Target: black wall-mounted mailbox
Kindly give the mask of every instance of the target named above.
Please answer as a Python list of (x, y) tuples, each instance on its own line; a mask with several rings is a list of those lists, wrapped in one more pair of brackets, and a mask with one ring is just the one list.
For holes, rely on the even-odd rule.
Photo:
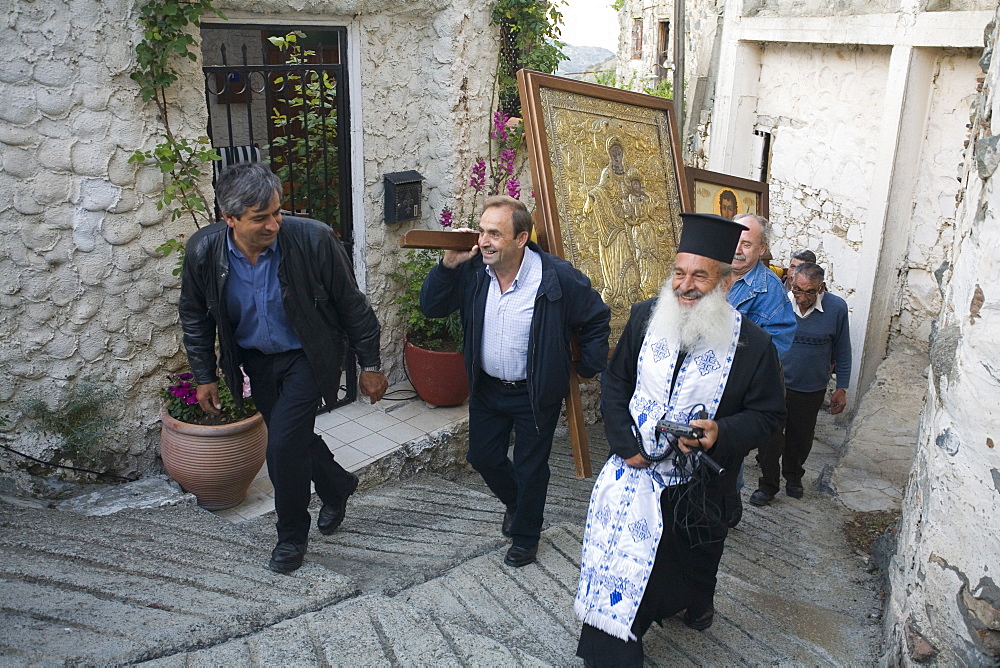
[(419, 218), (421, 214), (422, 184), (424, 177), (414, 170), (384, 174), (384, 215), (385, 223), (390, 224), (405, 222)]

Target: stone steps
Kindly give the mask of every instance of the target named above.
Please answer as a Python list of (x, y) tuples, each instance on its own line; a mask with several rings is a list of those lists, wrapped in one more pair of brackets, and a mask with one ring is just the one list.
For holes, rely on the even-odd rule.
[[(487, 492), (475, 473), (421, 474), (365, 490), (352, 497), (344, 525), (330, 538), (313, 532), (305, 565), (291, 576), (272, 574), (265, 566), (274, 541), (273, 514), (234, 525), (196, 507), (182, 506), (94, 517), (0, 502), (0, 592), (0, 663), (8, 666), (45, 663), (118, 664), (148, 661), (160, 665), (389, 665), (580, 665), (574, 654), (580, 626), (571, 610), (578, 576), (583, 524), (592, 481), (575, 479), (566, 436), (560, 433), (552, 457), (553, 475), (538, 563), (514, 570), (501, 564), (509, 542), (499, 534), (503, 506)], [(874, 580), (844, 542), (840, 529), (847, 512), (833, 500), (809, 491), (801, 502), (780, 495), (766, 508), (747, 507), (742, 525), (730, 535), (720, 571), (715, 624), (703, 634), (689, 630), (675, 617), (645, 637), (649, 665), (871, 665), (878, 655), (880, 632)], [(590, 431), (596, 468), (607, 448), (598, 430)]]

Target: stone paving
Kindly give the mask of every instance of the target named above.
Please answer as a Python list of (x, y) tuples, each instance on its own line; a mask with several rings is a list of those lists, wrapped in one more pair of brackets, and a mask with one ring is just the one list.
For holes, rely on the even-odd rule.
[[(582, 665), (573, 655), (579, 626), (572, 613), (582, 527), (592, 481), (574, 478), (567, 434), (559, 433), (552, 456), (553, 476), (539, 563), (514, 571), (501, 564), (508, 542), (498, 532), (502, 508), (472, 471), (446, 468), (457, 454), (433, 433), (361, 469), (368, 487), (353, 497), (343, 527), (331, 537), (313, 535), (304, 567), (289, 577), (272, 574), (265, 566), (274, 539), (272, 514), (235, 523), (187, 504), (97, 517), (0, 501), (0, 546), (6, 557), (0, 572), (0, 661), (3, 665), (156, 663), (162, 665)], [(748, 506), (742, 525), (730, 534), (720, 573), (716, 624), (705, 633), (692, 632), (673, 619), (647, 636), (648, 665), (795, 664), (872, 665), (880, 654), (880, 604), (873, 577), (844, 540), (841, 528), (851, 512), (810, 485), (802, 501), (779, 496), (765, 509)], [(844, 430), (828, 420), (808, 465), (812, 479), (837, 461)], [(600, 427), (589, 431), (596, 468), (608, 451)], [(749, 457), (748, 482), (759, 474)]]

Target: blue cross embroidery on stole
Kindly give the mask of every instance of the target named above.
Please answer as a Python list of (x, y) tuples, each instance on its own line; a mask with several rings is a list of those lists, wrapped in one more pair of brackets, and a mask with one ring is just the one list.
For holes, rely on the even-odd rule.
[(702, 376), (708, 375), (708, 374), (721, 368), (721, 365), (713, 350), (708, 350), (705, 354), (695, 357), (694, 360)]
[(670, 348), (665, 338), (663, 338), (651, 345), (654, 355), (654, 362), (659, 362), (668, 357), (670, 352)]

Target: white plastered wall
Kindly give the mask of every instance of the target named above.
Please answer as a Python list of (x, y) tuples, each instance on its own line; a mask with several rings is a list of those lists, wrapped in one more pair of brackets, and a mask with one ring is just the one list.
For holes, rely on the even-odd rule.
[(887, 665), (996, 665), (1000, 658), (1000, 590), (997, 571), (1000, 542), (1000, 414), (996, 399), (1000, 391), (1000, 348), (997, 343), (1000, 321), (996, 290), (1000, 282), (1000, 226), (996, 223), (1000, 206), (995, 151), (1000, 142), (1000, 64), (997, 58), (997, 34), (991, 36), (992, 63), (981, 94), (974, 98), (972, 143), (962, 170), (963, 184), (946, 254), (948, 265), (941, 273), (943, 298), (931, 346), (931, 370), (918, 440), (918, 449), (905, 496), (896, 550), (888, 571), (891, 588), (886, 611)]
[[(40, 0), (13, 4), (0, 33), (0, 161), (0, 368), (0, 414), (12, 419), (0, 432), (1, 440), (43, 460), (54, 456), (58, 443), (31, 435), (20, 416), (19, 401), (39, 395), (54, 406), (61, 391), (84, 380), (96, 380), (112, 390), (116, 432), (102, 445), (121, 474), (157, 470), (159, 390), (168, 371), (182, 368), (185, 361), (177, 319), (178, 279), (171, 275), (175, 258), (164, 259), (154, 251), (165, 240), (194, 230), (191, 220), (172, 221), (154, 203), (164, 183), (156, 167), (128, 163), (133, 150), (152, 148), (161, 132), (153, 105), (142, 103), (129, 75), (135, 65), (134, 45), (140, 37), (136, 0)], [(351, 54), (352, 151), (358, 275), (383, 325), (383, 358), (390, 373), (399, 376), (401, 328), (391, 302), (399, 289), (387, 276), (398, 263), (401, 228), (382, 223), (382, 173), (414, 168), (425, 176), (423, 219), (408, 226), (434, 226), (433, 217), (461, 191), (473, 159), (486, 151), (497, 45), (486, 4), (466, 0), (293, 0), (224, 0), (217, 3), (232, 22), (348, 26)], [(181, 80), (169, 90), (173, 130), (189, 139), (204, 134), (207, 121), (201, 62), (181, 61)], [(0, 459), (4, 474), (17, 470), (19, 459)]]
[(771, 252), (776, 259), (784, 262), (792, 252), (806, 247), (814, 251), (827, 272), (827, 283), (831, 290), (849, 300), (857, 288), (859, 257), (878, 147), (878, 137), (871, 132), (871, 119), (881, 116), (881, 94), (887, 74), (888, 50), (868, 47), (845, 49), (825, 45), (769, 44), (762, 47), (755, 126), (771, 132), (770, 217), (772, 224)]
[[(919, 275), (914, 273), (913, 290), (903, 297), (915, 197), (927, 178), (954, 178), (954, 170), (925, 166), (924, 155), (939, 157), (942, 136), (930, 133), (943, 128), (949, 138), (961, 133), (966, 123), (961, 118), (962, 96), (952, 100), (937, 91), (951, 91), (961, 84), (976, 59), (973, 51), (987, 18), (985, 11), (920, 13), (912, 2), (898, 14), (776, 15), (773, 11), (743, 16), (737, 2), (726, 5), (718, 79), (709, 140), (709, 169), (745, 177), (752, 175), (752, 130), (774, 130), (771, 158), (771, 217), (779, 231), (772, 252), (779, 261), (798, 248), (821, 244), (821, 255), (832, 277), (831, 287), (847, 296), (852, 318), (852, 341), (856, 359), (849, 401), (867, 386), (885, 352), (892, 318), (903, 308), (915, 309), (926, 294)], [(906, 335), (920, 336), (923, 328), (912, 326), (919, 317), (909, 319)], [(947, 226), (939, 219), (934, 224), (937, 231)], [(929, 252), (923, 265), (934, 262)]]
[(897, 314), (893, 323), (892, 334), (924, 347), (930, 339), (933, 322), (941, 308), (940, 289), (934, 272), (941, 267), (953, 242), (957, 197), (962, 185), (960, 180), (964, 141), (968, 138), (969, 109), (975, 96), (976, 80), (982, 73), (977, 61), (980, 54), (963, 50), (939, 51), (934, 62), (926, 128), (922, 141), (921, 157), (917, 165), (916, 183), (910, 205), (910, 235), (905, 258), (905, 276)]

